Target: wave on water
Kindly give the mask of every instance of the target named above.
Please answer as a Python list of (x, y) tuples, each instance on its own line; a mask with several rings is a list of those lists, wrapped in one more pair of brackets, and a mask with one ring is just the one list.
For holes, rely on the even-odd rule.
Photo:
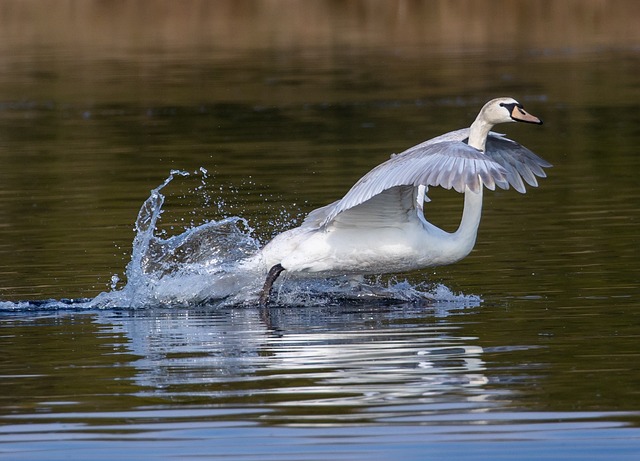
[[(122, 288), (116, 288), (117, 277), (115, 275), (111, 289), (92, 299), (74, 300), (50, 300), (22, 302), (0, 302), (0, 310), (58, 309), (63, 308), (128, 308), (218, 306), (255, 306), (264, 281), (266, 268), (248, 268), (243, 262), (260, 250), (262, 244), (254, 235), (254, 230), (244, 218), (235, 216), (191, 226), (179, 234), (165, 238), (158, 230), (158, 223), (162, 214), (165, 197), (161, 192), (176, 176), (190, 176), (186, 171), (172, 171), (165, 181), (152, 191), (138, 213), (130, 261), (125, 268), (126, 282)], [(337, 304), (343, 302), (366, 300), (381, 300), (406, 302), (427, 301), (438, 303), (452, 303), (459, 307), (477, 306), (482, 300), (476, 295), (456, 294), (442, 284), (412, 283), (394, 278), (377, 277), (358, 282), (345, 278), (292, 279), (284, 272), (282, 282), (275, 287), (272, 302), (279, 306), (312, 306)], [(201, 169), (202, 174), (206, 180), (206, 170)]]

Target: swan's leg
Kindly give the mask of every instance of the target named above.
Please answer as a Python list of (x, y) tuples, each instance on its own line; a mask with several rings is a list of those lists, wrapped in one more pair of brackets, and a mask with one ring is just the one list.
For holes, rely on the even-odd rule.
[(269, 300), (273, 284), (278, 277), (284, 269), (281, 264), (275, 264), (269, 271), (266, 278), (262, 291), (260, 295), (259, 302), (260, 307), (265, 308)]

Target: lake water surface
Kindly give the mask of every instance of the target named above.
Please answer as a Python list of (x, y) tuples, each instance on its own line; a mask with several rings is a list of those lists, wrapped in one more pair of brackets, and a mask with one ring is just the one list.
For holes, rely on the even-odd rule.
[[(418, 2), (355, 2), (361, 9), (316, 1), (310, 12), (279, 0), (275, 2), (222, 2), (215, 12), (196, 0), (183, 10), (147, 10), (134, 1), (109, 9), (96, 2), (68, 3), (48, 15), (36, 2), (8, 2), (0, 32), (0, 341), (0, 458), (13, 460), (210, 459), (302, 460), (545, 459), (636, 459), (640, 449), (640, 279), (639, 246), (640, 38), (634, 34), (637, 2), (522, 2), (438, 2), (438, 20)], [(170, 285), (155, 279), (134, 291), (124, 271), (136, 253), (138, 210), (176, 169), (155, 208), (155, 234), (165, 239), (238, 216), (241, 235), (257, 245), (299, 222), (309, 211), (340, 198), (358, 178), (392, 154), (447, 131), (468, 126), (484, 102), (496, 96), (514, 96), (546, 124), (497, 127), (553, 164), (546, 179), (523, 195), (512, 190), (487, 192), (476, 249), (464, 261), (452, 266), (368, 280), (386, 298), (350, 297), (325, 280), (284, 291), (267, 314), (250, 302), (201, 301), (202, 281), (179, 272)], [(451, 230), (459, 220), (463, 199), (454, 192), (433, 189), (426, 209), (429, 219)], [(460, 19), (459, 10), (481, 4), (488, 8), (476, 20)], [(510, 24), (499, 37), (492, 32), (494, 20)], [(468, 30), (466, 39), (450, 31)], [(420, 24), (440, 25), (422, 31)], [(572, 6), (581, 14), (565, 15)]]

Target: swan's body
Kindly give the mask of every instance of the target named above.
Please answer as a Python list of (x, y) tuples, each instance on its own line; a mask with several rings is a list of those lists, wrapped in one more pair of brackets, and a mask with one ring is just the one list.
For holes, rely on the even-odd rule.
[(473, 248), (481, 214), (482, 192), (468, 192), (465, 196), (465, 211), (460, 228), (454, 233), (450, 234), (427, 222), (421, 213), (417, 213), (417, 188), (401, 187), (396, 186), (351, 209), (352, 213), (343, 212), (324, 226), (305, 221), (301, 226), (282, 233), (275, 237), (261, 252), (266, 268), (279, 264), (291, 273), (322, 273), (326, 275), (397, 273), (426, 267), (450, 264), (464, 258)]
[[(301, 226), (279, 234), (262, 249), (253, 261), (269, 271), (260, 303), (266, 305), (273, 282), (283, 270), (299, 275), (310, 274), (333, 276), (396, 273), (453, 263), (467, 256), (474, 247), (482, 210), (483, 186), (493, 190), (496, 185), (505, 189), (510, 185), (520, 192), (525, 193), (524, 182), (537, 187), (536, 176), (546, 177), (542, 168), (551, 165), (517, 143), (490, 131), (494, 124), (517, 121), (541, 124), (539, 119), (525, 112), (520, 104), (511, 98), (499, 98), (486, 103), (469, 129), (453, 131), (408, 149), (376, 167), (358, 181), (342, 199), (311, 212)], [(426, 193), (428, 186), (442, 186), (465, 194), (463, 214), (459, 228), (453, 233), (446, 232), (425, 220), (423, 213), (423, 203), (428, 200)]]

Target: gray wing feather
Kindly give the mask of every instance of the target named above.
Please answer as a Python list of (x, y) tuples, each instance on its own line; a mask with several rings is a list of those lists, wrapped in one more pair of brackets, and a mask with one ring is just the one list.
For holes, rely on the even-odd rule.
[[(503, 187), (507, 182), (504, 168), (481, 152), (460, 141), (444, 141), (433, 143), (423, 143), (393, 157), (375, 168), (359, 180), (343, 198), (331, 206), (324, 216), (323, 225), (327, 223), (340, 213), (364, 202), (384, 191), (393, 187), (406, 185), (415, 186), (440, 186), (448, 189), (452, 188), (461, 193), (467, 188), (477, 192), (483, 184), (492, 190), (497, 185)], [(320, 214), (315, 214), (314, 218), (315, 222)]]
[[(552, 164), (543, 159), (527, 148), (499, 133), (490, 132), (487, 139), (485, 154), (505, 169), (508, 185), (504, 186), (498, 183), (499, 187), (507, 189), (510, 185), (520, 193), (526, 193), (525, 182), (532, 187), (538, 187), (537, 177), (545, 178), (547, 176), (543, 168), (550, 168)], [(434, 138), (417, 146), (418, 147), (444, 141), (455, 141), (468, 142), (469, 128), (463, 128)]]
[(552, 165), (528, 149), (498, 133), (490, 132), (486, 144), (486, 152), (482, 152), (468, 145), (469, 128), (465, 128), (447, 133), (412, 147), (377, 166), (359, 180), (342, 199), (324, 207), (312, 211), (304, 221), (303, 226), (319, 227), (327, 224), (339, 214), (369, 200), (382, 192), (397, 186), (438, 186), (462, 193), (468, 188), (476, 193), (483, 185), (493, 191), (496, 186), (507, 190), (510, 186), (522, 193), (526, 193), (525, 182), (531, 186), (538, 186), (536, 177), (546, 177), (544, 169)]
[(546, 178), (546, 174), (543, 168), (548, 168), (552, 166), (550, 163), (538, 156), (530, 150), (514, 141), (496, 133), (491, 132), (488, 137), (486, 145), (486, 155), (501, 165), (507, 171), (507, 179), (510, 185), (516, 190), (521, 193), (525, 193), (526, 189), (523, 180), (529, 185), (536, 188), (538, 184), (536, 177)]

